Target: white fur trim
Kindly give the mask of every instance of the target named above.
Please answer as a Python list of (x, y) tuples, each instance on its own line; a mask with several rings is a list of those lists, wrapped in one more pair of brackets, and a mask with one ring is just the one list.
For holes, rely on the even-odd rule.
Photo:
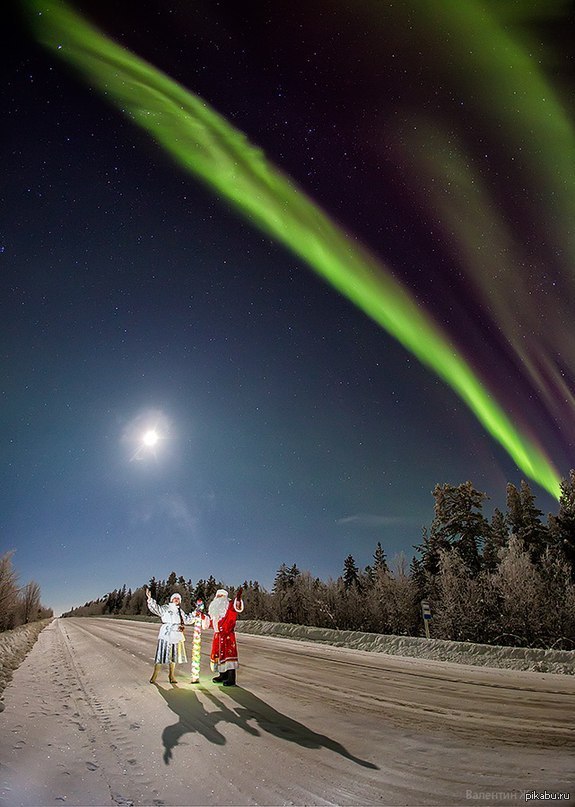
[(234, 603), (233, 603), (235, 611), (238, 613), (242, 613), (244, 610), (244, 605), (243, 600), (234, 600)]
[(173, 602), (177, 597), (180, 601), (181, 604), (182, 599), (181, 595), (178, 593), (176, 592), (172, 594), (170, 598), (170, 602)]
[(228, 596), (228, 591), (223, 589), (218, 589), (220, 590), (217, 590), (215, 595), (216, 597), (221, 596)]

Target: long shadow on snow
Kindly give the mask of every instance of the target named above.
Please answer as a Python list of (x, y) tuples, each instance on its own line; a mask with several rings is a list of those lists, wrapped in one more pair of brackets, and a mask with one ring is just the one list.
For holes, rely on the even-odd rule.
[[(164, 748), (163, 760), (168, 765), (173, 755), (173, 749), (180, 744), (181, 737), (186, 734), (196, 732), (202, 735), (209, 741), (218, 745), (226, 744), (226, 739), (216, 728), (216, 724), (222, 721), (226, 723), (234, 723), (252, 735), (259, 736), (260, 732), (256, 729), (248, 725), (231, 709), (218, 700), (219, 711), (207, 712), (196, 693), (198, 689), (181, 689), (176, 686), (167, 689), (163, 688), (156, 683), (155, 687), (164, 699), (169, 707), (179, 718), (178, 722), (168, 726), (162, 731), (162, 740)], [(202, 688), (203, 693), (210, 694)]]
[[(253, 736), (261, 736), (261, 732), (249, 723), (253, 720), (262, 731), (306, 748), (326, 748), (364, 767), (379, 770), (378, 766), (372, 763), (354, 756), (340, 743), (307, 727), (303, 724), (283, 714), (252, 693), (240, 687), (230, 687), (225, 690), (225, 695), (237, 703), (239, 707), (229, 708), (221, 697), (219, 688), (212, 689), (200, 686), (193, 690), (176, 688), (164, 689), (156, 684), (157, 689), (166, 701), (169, 707), (179, 718), (178, 722), (165, 728), (162, 734), (164, 749), (164, 761), (167, 765), (172, 757), (172, 749), (179, 744), (180, 738), (187, 733), (198, 732), (211, 742), (220, 745), (226, 744), (226, 739), (215, 727), (221, 721), (234, 724)], [(219, 708), (208, 713), (197, 695), (200, 691)]]
[[(226, 689), (226, 694), (240, 706), (235, 711), (242, 721), (242, 725), (246, 728), (248, 720), (255, 720), (260, 729), (277, 737), (297, 744), (306, 748), (320, 748), (324, 747), (364, 767), (372, 769), (379, 769), (377, 765), (354, 756), (340, 743), (324, 735), (318, 733), (310, 729), (303, 724), (283, 714), (249, 691), (239, 687), (231, 687)], [(213, 697), (210, 692), (206, 690), (208, 697)]]

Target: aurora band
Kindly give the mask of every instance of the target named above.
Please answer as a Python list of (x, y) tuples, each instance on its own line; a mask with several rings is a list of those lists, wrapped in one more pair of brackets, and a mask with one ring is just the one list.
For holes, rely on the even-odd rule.
[(149, 132), (179, 163), (226, 199), (262, 230), (304, 259), (310, 267), (394, 337), (426, 366), (448, 383), (526, 475), (559, 499), (560, 477), (543, 453), (514, 426), (440, 328), (384, 266), (336, 226), (309, 198), (265, 158), (264, 154), (201, 99), (140, 58), (110, 40), (60, 0), (25, 0), (37, 39), (73, 65), (129, 118)]

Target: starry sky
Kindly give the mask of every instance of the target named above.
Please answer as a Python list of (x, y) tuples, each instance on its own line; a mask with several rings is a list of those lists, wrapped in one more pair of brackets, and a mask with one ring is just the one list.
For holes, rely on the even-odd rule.
[[(2, 550), (15, 549), (14, 564), (22, 581), (37, 580), (45, 604), (60, 612), (126, 584), (132, 588), (175, 571), (194, 580), (211, 575), (231, 583), (257, 579), (268, 588), (283, 561), (323, 578), (338, 576), (349, 552), (363, 568), (380, 540), (389, 557), (411, 553), (433, 516), (433, 486), (470, 480), (490, 497), (484, 511), (504, 506), (506, 483), (528, 478), (543, 512), (556, 512), (556, 501), (539, 479), (520, 466), (442, 377), (310, 268), (305, 258), (259, 227), (181, 165), (55, 52), (42, 47), (20, 4), (3, 10), (10, 43), (4, 65), (2, 216), (0, 235), (2, 351), (2, 444), (0, 530)], [(121, 2), (82, 0), (73, 7), (110, 38), (203, 99), (300, 189), (354, 245), (366, 250), (436, 325), (520, 433), (546, 457), (560, 479), (575, 465), (573, 437), (575, 351), (572, 340), (575, 139), (572, 108), (574, 8), (572, 2), (389, 2), (321, 0), (240, 3), (224, 0)], [(161, 437), (155, 447), (143, 447), (140, 436), (151, 427)]]

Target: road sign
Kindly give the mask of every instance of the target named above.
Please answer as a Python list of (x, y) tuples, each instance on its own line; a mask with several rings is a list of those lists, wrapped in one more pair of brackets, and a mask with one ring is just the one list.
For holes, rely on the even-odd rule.
[(431, 619), (432, 617), (429, 601), (423, 600), (421, 602), (422, 614), (424, 619)]
[(425, 632), (426, 638), (430, 639), (429, 622), (432, 618), (431, 610), (429, 602), (426, 600), (422, 600), (421, 603), (422, 614), (424, 622)]

